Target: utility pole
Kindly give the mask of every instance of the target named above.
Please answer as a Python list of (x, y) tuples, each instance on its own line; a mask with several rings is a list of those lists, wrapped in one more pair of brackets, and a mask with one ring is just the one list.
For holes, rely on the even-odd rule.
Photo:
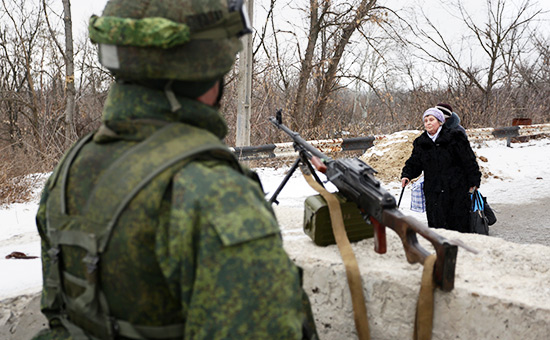
[[(237, 115), (236, 138), (236, 146), (250, 146), (250, 128), (251, 106), (252, 72), (252, 34), (248, 34), (242, 37), (243, 45), (243, 50), (240, 54), (239, 59), (239, 85), (238, 96)], [(250, 26), (253, 27), (253, 4), (254, 0), (247, 0), (247, 9), (250, 19)]]

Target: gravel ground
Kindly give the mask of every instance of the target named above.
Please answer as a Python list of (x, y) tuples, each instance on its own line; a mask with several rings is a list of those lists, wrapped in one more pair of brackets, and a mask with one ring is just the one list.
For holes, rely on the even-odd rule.
[(497, 223), (490, 227), (490, 236), (498, 237), (511, 242), (526, 244), (533, 244), (531, 243), (541, 244), (550, 247), (550, 209), (547, 208), (550, 206), (550, 197), (526, 204), (491, 204), (491, 207), (496, 211), (497, 217)]

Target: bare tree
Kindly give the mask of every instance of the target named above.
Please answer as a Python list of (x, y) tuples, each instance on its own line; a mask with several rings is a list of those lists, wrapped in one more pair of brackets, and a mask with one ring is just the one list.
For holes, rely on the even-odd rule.
[(336, 36), (338, 37), (331, 55), (328, 60), (328, 66), (324, 74), (321, 89), (318, 95), (316, 106), (313, 111), (313, 116), (311, 119), (311, 126), (314, 127), (319, 125), (322, 121), (322, 116), (330, 94), (334, 89), (337, 84), (336, 79), (336, 75), (345, 49), (348, 44), (353, 33), (364, 24), (373, 8), (376, 4), (376, 0), (362, 0), (356, 9), (349, 5), (347, 13), (343, 13), (342, 17), (345, 17), (348, 13), (351, 14), (351, 20), (347, 21), (343, 26), (339, 26), (338, 31)]
[[(533, 64), (531, 58), (539, 58), (533, 42), (529, 42), (531, 25), (537, 14), (525, 0), (520, 7), (510, 7), (510, 1), (498, 0), (485, 1), (490, 5), (483, 13), (470, 16), (460, 1), (455, 3), (454, 18), (466, 25), (461, 40), (453, 40), (443, 28), (423, 17), (426, 23), (413, 26), (406, 16), (408, 12), (389, 9), (368, 1), (350, 0), (340, 2), (311, 0), (305, 1), (272, 0), (264, 3), (265, 16), (255, 37), (252, 131), (252, 143), (273, 142), (276, 137), (266, 119), (279, 106), (286, 110), (287, 123), (307, 138), (331, 137), (340, 129), (357, 132), (388, 133), (405, 128), (423, 128), (418, 115), (428, 107), (445, 100), (451, 102), (467, 127), (492, 126), (500, 122), (506, 122), (510, 113), (533, 107), (535, 92), (527, 89), (527, 80), (541, 88), (539, 63)], [(233, 124), (231, 100), (225, 100), (224, 107), (228, 123)], [(421, 44), (416, 40), (403, 38), (410, 33), (423, 39)], [(372, 8), (361, 18), (360, 5)], [(526, 90), (517, 91), (519, 86), (524, 86)], [(367, 119), (360, 112), (368, 112)], [(227, 94), (233, 93), (229, 86)]]
[(63, 47), (57, 38), (57, 35), (50, 22), (47, 9), (50, 8), (46, 0), (42, 0), (42, 4), (44, 9), (44, 15), (50, 31), (51, 37), (55, 43), (65, 62), (65, 88), (66, 92), (65, 97), (66, 102), (65, 113), (65, 145), (68, 147), (74, 142), (77, 137), (74, 118), (75, 112), (75, 97), (76, 93), (75, 84), (75, 73), (73, 38), (72, 27), (72, 20), (70, 0), (62, 0), (63, 8), (63, 14), (65, 46)]
[[(307, 24), (301, 27), (297, 21), (295, 15), (287, 15), (293, 19), (285, 19), (276, 15), (283, 12), (273, 10), (277, 2), (272, 0), (268, 11), (269, 21), (271, 22), (272, 36), (267, 35), (267, 25), (263, 25), (260, 43), (268, 59), (272, 61), (272, 66), (276, 71), (283, 86), (282, 90), (290, 107), (290, 124), (294, 129), (309, 128), (317, 126), (322, 122), (327, 103), (331, 100), (331, 94), (343, 87), (339, 85), (343, 70), (341, 62), (345, 55), (351, 39), (358, 29), (367, 23), (376, 3), (376, 0), (356, 0), (340, 2), (309, 0), (307, 8), (303, 9), (298, 3), (284, 4), (286, 14), (293, 9), (295, 13), (302, 11), (307, 18)], [(289, 47), (289, 43), (293, 38), (295, 42), (294, 47)], [(287, 26), (293, 27), (288, 30), (280, 28)], [(294, 9), (293, 5), (299, 6), (301, 9)], [(281, 21), (286, 24), (280, 26)], [(282, 39), (283, 34), (288, 37)], [(264, 71), (269, 70), (265, 66)]]
[[(451, 71), (458, 80), (465, 86), (474, 87), (482, 93), (484, 98), (481, 110), (485, 112), (492, 101), (495, 87), (502, 85), (511, 79), (518, 56), (522, 53), (521, 41), (526, 38), (526, 28), (541, 11), (530, 12), (531, 6), (529, 0), (524, 1), (515, 9), (510, 9), (505, 0), (485, 0), (486, 16), (485, 21), (478, 23), (459, 0), (453, 5), (471, 36), (463, 35), (460, 47), (454, 46), (450, 37), (446, 36), (430, 19), (427, 14), (423, 15), (424, 22), (429, 29), (425, 29), (418, 25), (414, 30), (421, 41), (409, 41), (415, 48), (423, 53), (422, 58), (427, 61), (436, 63)], [(481, 55), (476, 55), (477, 50), (481, 51)], [(470, 58), (463, 58), (464, 53)]]
[(310, 80), (313, 67), (313, 61), (314, 53), (322, 23), (329, 9), (329, 2), (323, 2), (323, 6), (321, 11), (321, 15), (319, 15), (319, 4), (318, 0), (310, 0), (310, 15), (308, 41), (304, 56), (301, 62), (301, 66), (298, 81), (298, 85), (291, 113), (291, 117), (293, 117), (292, 125), (293, 129), (297, 127), (299, 121), (303, 121), (304, 116), (305, 107), (307, 86)]
[(2, 59), (11, 67), (7, 70), (12, 81), (12, 88), (15, 92), (10, 93), (8, 97), (4, 99), (10, 102), (9, 107), (18, 111), (10, 112), (12, 121), (19, 121), (15, 116), (23, 115), (29, 125), (33, 139), (34, 149), (40, 154), (43, 150), (39, 131), (40, 127), (39, 121), (40, 113), (40, 96), (35, 85), (35, 75), (33, 70), (35, 66), (35, 57), (42, 55), (46, 52), (39, 49), (40, 44), (36, 43), (40, 38), (42, 21), (39, 9), (29, 9), (22, 0), (17, 2), (2, 0), (2, 14), (7, 19), (3, 28), (2, 41)]

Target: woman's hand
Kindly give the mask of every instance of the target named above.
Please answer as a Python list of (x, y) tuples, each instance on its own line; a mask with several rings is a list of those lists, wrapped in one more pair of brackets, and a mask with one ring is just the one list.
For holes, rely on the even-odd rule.
[(404, 187), (410, 183), (410, 180), (407, 178), (405, 177), (401, 179), (402, 188), (403, 187)]

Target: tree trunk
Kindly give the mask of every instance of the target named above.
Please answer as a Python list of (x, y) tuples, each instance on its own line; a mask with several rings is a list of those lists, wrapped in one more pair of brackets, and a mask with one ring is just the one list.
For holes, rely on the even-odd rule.
[(336, 75), (340, 61), (343, 55), (345, 49), (352, 35), (362, 23), (365, 16), (367, 16), (370, 11), (376, 3), (376, 0), (362, 0), (361, 3), (357, 9), (355, 17), (350, 23), (343, 28), (341, 37), (336, 47), (332, 57), (327, 71), (325, 74), (324, 81), (318, 97), (318, 101), (313, 113), (310, 123), (310, 127), (315, 127), (321, 124), (322, 120), (322, 115), (328, 100), (329, 96), (332, 91), (335, 84)]
[(72, 26), (71, 7), (70, 0), (62, 0), (64, 12), (65, 45), (66, 80), (65, 81), (66, 97), (65, 120), (66, 127), (65, 131), (66, 143), (65, 142), (66, 147), (70, 146), (77, 138), (77, 134), (75, 126), (75, 97), (76, 93), (74, 79), (75, 81), (74, 72), (74, 60), (73, 41)]
[(301, 67), (297, 91), (294, 103), (291, 113), (292, 120), (291, 121), (291, 129), (297, 130), (298, 126), (298, 122), (302, 121), (305, 116), (304, 112), (305, 108), (305, 100), (307, 91), (307, 87), (313, 67), (312, 62), (316, 44), (320, 30), (320, 22), (318, 18), (318, 13), (319, 5), (317, 0), (310, 0), (310, 29), (308, 37), (308, 44), (304, 58), (301, 63)]

